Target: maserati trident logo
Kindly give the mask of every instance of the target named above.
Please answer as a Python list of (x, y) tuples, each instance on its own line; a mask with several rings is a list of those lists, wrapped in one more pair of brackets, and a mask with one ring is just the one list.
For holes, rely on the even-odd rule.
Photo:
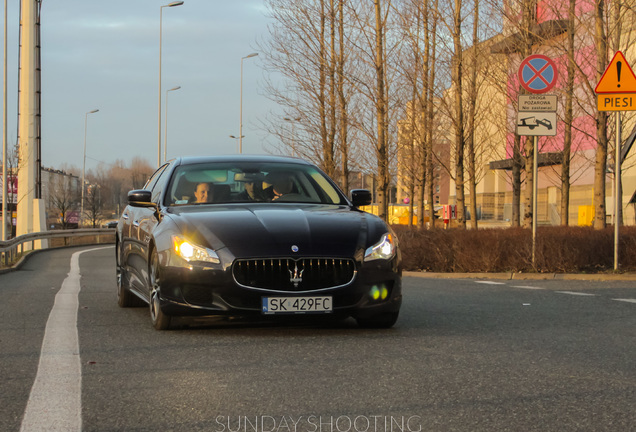
[(294, 284), (294, 288), (298, 288), (299, 283), (302, 282), (302, 275), (304, 271), (304, 268), (303, 270), (299, 270), (299, 269), (296, 262), (295, 265), (293, 272), (292, 270), (288, 270), (290, 274), (290, 282)]
[(299, 247), (296, 245), (292, 245), (291, 248), (292, 252), (296, 253), (297, 252), (299, 251)]

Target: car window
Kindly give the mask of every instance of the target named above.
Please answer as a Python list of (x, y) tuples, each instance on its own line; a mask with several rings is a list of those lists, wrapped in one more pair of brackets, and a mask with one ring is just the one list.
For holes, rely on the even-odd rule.
[(168, 165), (164, 165), (162, 170), (159, 172), (153, 185), (151, 191), (152, 192), (151, 199), (153, 202), (158, 203), (160, 199), (161, 194), (165, 187), (168, 181), (168, 176), (166, 173), (167, 169), (166, 169)]
[(152, 190), (154, 186), (168, 165), (169, 164), (164, 164), (156, 170), (148, 180), (144, 186), (143, 190)]
[(347, 202), (342, 194), (324, 174), (314, 166), (294, 163), (249, 162), (206, 163), (177, 166), (172, 175), (166, 199), (168, 205), (239, 203), (280, 202), (335, 204), (343, 204)]

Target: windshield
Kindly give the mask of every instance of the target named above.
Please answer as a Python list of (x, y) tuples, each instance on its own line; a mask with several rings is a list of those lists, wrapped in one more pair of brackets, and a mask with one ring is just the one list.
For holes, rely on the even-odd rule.
[(339, 205), (347, 203), (343, 196), (326, 176), (313, 166), (289, 163), (237, 162), (218, 162), (184, 165), (177, 167), (172, 176), (166, 198), (166, 205), (178, 205), (232, 203), (283, 202), (312, 203)]

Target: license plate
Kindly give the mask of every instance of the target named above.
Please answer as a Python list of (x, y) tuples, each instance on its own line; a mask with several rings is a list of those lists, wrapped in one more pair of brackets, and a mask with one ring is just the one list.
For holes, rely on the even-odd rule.
[(262, 297), (262, 314), (293, 314), (316, 313), (331, 313), (333, 309), (332, 296), (316, 296), (312, 297)]

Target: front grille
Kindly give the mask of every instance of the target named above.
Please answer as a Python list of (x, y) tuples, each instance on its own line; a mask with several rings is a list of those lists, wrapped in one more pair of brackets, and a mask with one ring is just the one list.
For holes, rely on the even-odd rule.
[(286, 291), (305, 291), (336, 287), (345, 285), (351, 282), (356, 275), (355, 262), (350, 259), (328, 258), (304, 258), (295, 260), (290, 258), (278, 258), (274, 259), (262, 259), (236, 260), (232, 270), (235, 281), (240, 285), (252, 288)]

